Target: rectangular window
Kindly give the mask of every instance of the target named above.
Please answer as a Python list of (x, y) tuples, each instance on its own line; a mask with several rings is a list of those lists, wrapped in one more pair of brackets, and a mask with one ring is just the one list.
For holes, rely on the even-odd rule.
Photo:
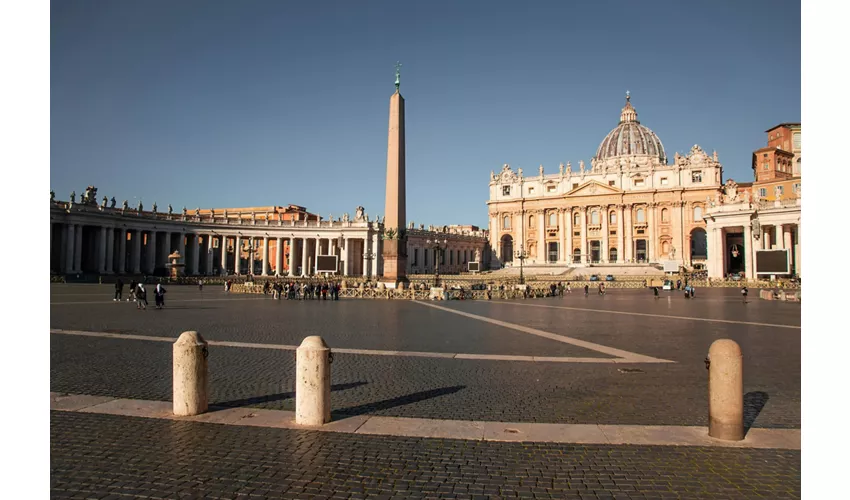
[(608, 185), (613, 187), (614, 185), (615, 187), (615, 180), (614, 182), (613, 180), (608, 182)]
[(793, 189), (795, 193), (799, 192), (800, 188), (800, 183), (796, 183), (793, 185)]
[(765, 171), (769, 170), (769, 163), (764, 163), (763, 166), (763, 170)]
[(547, 186), (547, 192), (552, 193), (554, 193), (556, 190), (556, 186), (554, 185), (551, 185)]
[(666, 177), (662, 177), (660, 180), (661, 185), (664, 186), (668, 185), (668, 178)]
[(693, 171), (692, 174), (692, 182), (695, 183), (701, 183), (702, 181), (702, 172), (700, 171)]
[(504, 196), (509, 196), (511, 192), (511, 190), (510, 186), (503, 186), (503, 190), (502, 191)]
[(635, 232), (640, 235), (644, 234), (644, 229), (640, 228)]
[(573, 183), (572, 185), (572, 189), (576, 189), (578, 187), (578, 183)]
[(766, 188), (760, 188), (759, 191), (759, 195), (760, 197), (764, 197), (767, 195), (767, 191)]
[(796, 149), (801, 149), (801, 134), (796, 132), (793, 136), (793, 148)]
[(634, 186), (637, 187), (643, 187), (645, 183), (643, 179), (635, 179), (634, 182)]
[(530, 195), (534, 193), (534, 187), (529, 187), (528, 190), (528, 194)]
[(783, 186), (779, 185), (781, 186), (777, 186), (777, 190), (780, 195), (783, 194), (784, 188), (783, 190)]

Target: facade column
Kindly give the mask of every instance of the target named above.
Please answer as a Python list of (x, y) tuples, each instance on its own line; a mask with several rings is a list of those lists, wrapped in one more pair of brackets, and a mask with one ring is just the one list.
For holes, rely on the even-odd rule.
[(801, 241), (801, 224), (797, 224), (795, 232), (796, 237), (795, 254), (794, 256), (795, 260), (795, 272), (797, 276), (801, 276), (801, 250), (802, 246)]
[(157, 264), (156, 255), (156, 244), (157, 240), (156, 231), (155, 229), (151, 230), (146, 247), (148, 251), (147, 260), (148, 262), (146, 267), (147, 267), (149, 273), (154, 273)]
[(624, 262), (625, 258), (624, 249), (624, 207), (622, 204), (618, 204), (617, 207), (617, 262), (620, 263)]
[(648, 237), (649, 241), (647, 247), (648, 252), (647, 261), (649, 263), (657, 262), (656, 251), (657, 242), (656, 233), (656, 222), (655, 215), (657, 204), (653, 202), (647, 203), (648, 221)]
[(97, 269), (99, 274), (105, 274), (106, 270), (105, 264), (106, 258), (106, 227), (99, 227), (97, 241)]
[(76, 225), (75, 231), (74, 258), (74, 272), (78, 273), (82, 271), (81, 263), (82, 257), (82, 245), (83, 225)]
[(548, 262), (548, 253), (546, 247), (546, 217), (545, 210), (540, 210), (538, 214), (538, 262), (545, 264)]
[(119, 242), (118, 269), (119, 274), (124, 274), (126, 271), (126, 255), (127, 231), (122, 227), (120, 230), (119, 238)]
[(63, 262), (63, 272), (70, 273), (74, 273), (74, 266), (75, 244), (76, 240), (75, 233), (75, 226), (72, 224), (68, 224), (66, 232), (66, 243), (65, 247), (66, 253)]
[(782, 225), (783, 237), (783, 244), (782, 249), (793, 250), (791, 227), (789, 226)]
[(755, 246), (753, 239), (751, 226), (745, 223), (744, 227), (745, 257), (745, 275), (747, 279), (751, 280), (756, 277), (755, 272), (753, 255)]
[(142, 231), (138, 229), (134, 229), (132, 232), (132, 243), (131, 256), (132, 274), (141, 274), (141, 247)]
[[(343, 253), (342, 251), (343, 259), (343, 275), (348, 277), (349, 269), (349, 253), (350, 255), (349, 248), (348, 239), (343, 235)], [(410, 262), (410, 259), (407, 261)]]
[(589, 263), (590, 258), (588, 250), (587, 231), (587, 207), (581, 207), (580, 212), (581, 234), (581, 263)]
[(633, 227), (633, 205), (627, 204), (624, 208), (624, 225), (623, 234), (624, 238), (625, 262), (632, 262), (634, 258)]
[(600, 262), (604, 263), (608, 263), (610, 254), (609, 243), (609, 206), (604, 204), (601, 208), (602, 224), (602, 234)]
[(671, 212), (672, 232), (673, 241), (672, 245), (676, 250), (676, 255), (678, 258), (672, 260), (680, 260), (684, 262), (684, 250), (682, 240), (682, 221), (681, 217), (682, 213), (680, 202), (677, 201), (672, 204), (670, 212)]
[(269, 241), (269, 237), (264, 235), (263, 240), (263, 253), (262, 276), (268, 276), (269, 266), (269, 247), (268, 249)]
[(114, 241), (115, 237), (114, 228), (110, 227), (111, 228), (107, 228), (106, 239), (106, 274), (113, 274), (114, 270)]
[(564, 225), (564, 245), (565, 261), (568, 265), (572, 265), (572, 251), (573, 231), (572, 223), (573, 225), (572, 207), (568, 207), (564, 213), (565, 224)]
[[(526, 254), (530, 249), (526, 247), (525, 226), (525, 213), (526, 212), (522, 211), (514, 215), (514, 220), (519, 219), (519, 224), (518, 228), (519, 240), (518, 242), (520, 246), (517, 248), (521, 248)], [(424, 265), (424, 256), (423, 258), (423, 267)]]
[(307, 244), (307, 238), (301, 238), (302, 245), (301, 258), (302, 262), (301, 263), (302, 273), (301, 271), (301, 276), (306, 276), (308, 271), (307, 262), (307, 253), (308, 249)]
[(241, 272), (241, 250), (242, 244), (241, 235), (235, 236), (234, 249), (234, 274), (239, 275)]

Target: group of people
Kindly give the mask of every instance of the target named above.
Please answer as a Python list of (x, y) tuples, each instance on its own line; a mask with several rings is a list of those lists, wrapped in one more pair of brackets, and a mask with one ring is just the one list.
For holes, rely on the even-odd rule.
[(288, 300), (338, 300), (341, 287), (338, 283), (311, 283), (301, 284), (294, 282), (283, 283), (279, 282), (271, 283), (267, 281), (263, 286), (263, 291), (264, 295), (272, 294), (274, 299), (279, 300), (284, 297)]
[[(128, 296), (126, 300), (128, 302), (132, 301), (136, 303), (137, 310), (146, 310), (148, 305), (147, 298), (147, 291), (143, 282), (137, 282), (134, 280), (130, 283)], [(162, 284), (158, 283), (154, 288), (155, 305), (157, 309), (161, 309), (165, 306), (164, 297), (166, 290)], [(115, 283), (115, 292), (113, 300), (117, 302), (121, 301), (123, 292), (124, 284), (122, 280), (118, 278)]]

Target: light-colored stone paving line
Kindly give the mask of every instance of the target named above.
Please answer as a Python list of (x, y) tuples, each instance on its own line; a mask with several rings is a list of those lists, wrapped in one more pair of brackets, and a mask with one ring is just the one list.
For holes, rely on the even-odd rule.
[(51, 393), (51, 410), (210, 423), (229, 425), (308, 430), (374, 435), (504, 442), (530, 442), (574, 444), (692, 446), (801, 450), (801, 429), (750, 429), (743, 441), (736, 442), (719, 440), (709, 437), (707, 428), (694, 426), (651, 426), (629, 425), (521, 423), (430, 419), (360, 415), (336, 420), (322, 426), (300, 426), (294, 423), (294, 412), (290, 411), (240, 407), (236, 408), (211, 408), (209, 412), (192, 417), (177, 417), (172, 414), (172, 403), (167, 401), (151, 401), (95, 396)]
[(557, 306), (510, 301), (498, 301), (501, 303), (512, 305), (534, 307), (558, 309), (616, 314), (660, 318), (723, 323), (760, 326), (794, 329), (801, 330), (801, 326), (794, 325), (776, 324), (719, 319), (692, 317), (687, 317), (670, 315), (646, 313), (600, 309), (583, 308), (564, 306)]
[(617, 357), (630, 362), (671, 363), (674, 361), (660, 359), (602, 345), (552, 333), (518, 324), (503, 321), (450, 308), (437, 305), (422, 301), (413, 301), (415, 303), (478, 320), (515, 330), (573, 345)]
[[(655, 358), (634, 356), (615, 358), (571, 357), (527, 356), (490, 354), (451, 353), (377, 350), (342, 348), (332, 348), (334, 353), (386, 356), (415, 357), (469, 360), (541, 362), (552, 363), (667, 363), (668, 361)], [(151, 336), (56, 329), (51, 329), (50, 333), (57, 334), (131, 340), (167, 342), (176, 342), (176, 337)], [(296, 350), (298, 346), (274, 344), (208, 340), (209, 345), (214, 346), (279, 350)]]

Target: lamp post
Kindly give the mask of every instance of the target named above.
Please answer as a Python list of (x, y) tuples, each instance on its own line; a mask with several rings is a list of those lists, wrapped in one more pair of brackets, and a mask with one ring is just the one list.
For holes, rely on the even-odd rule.
[[(368, 252), (364, 253), (364, 258), (367, 262), (367, 266), (366, 273), (368, 277), (370, 271), (372, 268), (371, 261), (377, 257), (377, 254), (373, 252)], [(373, 279), (376, 276), (372, 276)]]
[(435, 261), (435, 287), (439, 287), (439, 266), (445, 251), (447, 247), (447, 240), (445, 239), (442, 240), (436, 239), (433, 240), (429, 239), (426, 242), (430, 248), (434, 249)]
[(524, 284), (523, 263), (528, 257), (528, 253), (524, 251), (523, 244), (521, 243), (518, 250), (514, 251), (514, 258), (519, 259), (520, 263), (520, 284)]

